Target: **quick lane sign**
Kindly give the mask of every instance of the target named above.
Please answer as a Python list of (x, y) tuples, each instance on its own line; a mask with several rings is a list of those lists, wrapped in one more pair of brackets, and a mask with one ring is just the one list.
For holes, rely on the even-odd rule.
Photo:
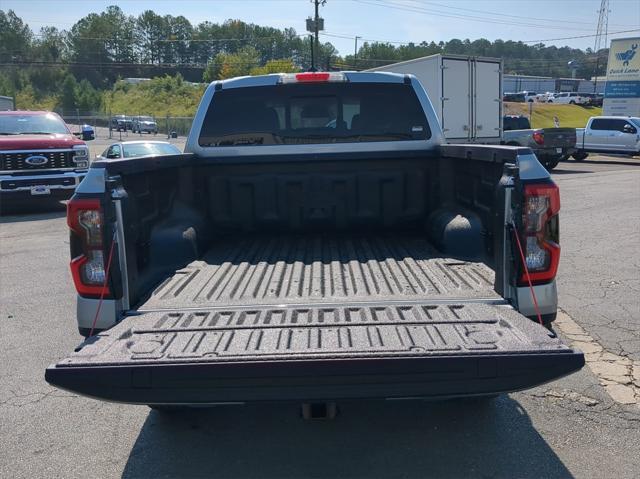
[(615, 39), (611, 41), (607, 69), (607, 77), (603, 113), (607, 115), (640, 116), (640, 37), (635, 38)]
[(640, 37), (636, 38), (612, 40), (609, 55), (607, 69), (607, 81), (640, 81)]

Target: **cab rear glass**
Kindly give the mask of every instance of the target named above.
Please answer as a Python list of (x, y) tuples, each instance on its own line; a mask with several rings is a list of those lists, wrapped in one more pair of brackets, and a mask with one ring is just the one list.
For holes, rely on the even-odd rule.
[(270, 86), (223, 89), (215, 93), (204, 119), (199, 139), (200, 146), (210, 147), (294, 144), (311, 144), (416, 140), (425, 140), (431, 138), (431, 131), (420, 102), (411, 85), (406, 84), (325, 82), (327, 83), (282, 84)]

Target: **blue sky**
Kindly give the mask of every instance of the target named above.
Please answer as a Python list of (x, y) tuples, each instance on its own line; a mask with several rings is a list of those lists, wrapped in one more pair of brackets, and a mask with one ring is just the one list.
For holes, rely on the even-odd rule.
[[(367, 0), (328, 0), (320, 15), (325, 18), (325, 41), (331, 41), (342, 54), (352, 53), (354, 46), (354, 35), (366, 39), (398, 42), (445, 41), (454, 38), (480, 38), (530, 41), (593, 35), (596, 29), (600, 0)], [(45, 25), (52, 25), (62, 29), (69, 29), (76, 20), (89, 13), (102, 11), (106, 6), (116, 4), (129, 14), (136, 15), (148, 8), (160, 14), (184, 15), (194, 24), (207, 20), (219, 23), (230, 18), (281, 28), (292, 27), (300, 33), (305, 32), (305, 19), (314, 12), (311, 0), (152, 0), (0, 0), (0, 10), (12, 9), (35, 30)], [(609, 32), (637, 29), (636, 33), (610, 34), (610, 38), (640, 35), (640, 0), (610, 0)], [(583, 48), (594, 47), (594, 37), (547, 41), (543, 43)]]

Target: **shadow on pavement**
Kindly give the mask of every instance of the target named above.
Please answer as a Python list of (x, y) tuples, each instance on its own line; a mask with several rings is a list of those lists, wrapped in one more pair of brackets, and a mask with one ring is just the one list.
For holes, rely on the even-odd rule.
[(559, 167), (557, 167), (551, 171), (552, 175), (558, 174), (562, 175), (569, 174), (580, 174), (589, 173), (593, 173), (596, 171), (590, 170), (574, 170), (568, 169), (564, 170)]
[(597, 159), (586, 159), (579, 162), (571, 161), (568, 162), (587, 165), (591, 164), (595, 165), (600, 164), (621, 165), (634, 166), (640, 166), (640, 158), (636, 157), (622, 156), (608, 156), (597, 157)]
[(196, 409), (170, 415), (150, 411), (131, 452), (123, 474), (124, 478), (188, 477), (197, 476), (235, 478), (258, 477), (264, 478), (337, 477), (387, 478), (392, 477), (506, 477), (533, 478), (571, 477), (570, 473), (533, 426), (528, 416), (518, 403), (506, 395), (492, 401), (471, 401), (427, 402), (414, 401), (349, 403), (341, 405), (341, 414), (333, 421), (303, 421), (294, 405), (244, 406), (223, 406), (213, 409)]
[(66, 216), (66, 204), (59, 201), (48, 200), (24, 204), (4, 204), (0, 205), (0, 224), (5, 223), (13, 223), (44, 220), (49, 219), (58, 218)]

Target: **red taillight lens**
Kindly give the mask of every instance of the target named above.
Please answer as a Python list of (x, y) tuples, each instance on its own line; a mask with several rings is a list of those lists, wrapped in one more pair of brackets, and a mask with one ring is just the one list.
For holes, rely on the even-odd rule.
[(534, 141), (538, 144), (541, 145), (545, 144), (544, 143), (544, 132), (542, 131), (534, 131), (533, 136)]
[[(79, 245), (79, 251), (74, 251), (70, 266), (72, 275), (77, 292), (83, 296), (91, 296), (96, 297), (102, 294), (106, 276), (103, 249), (103, 235), (104, 219), (99, 200), (95, 199), (72, 199), (67, 206), (67, 223), (75, 239), (74, 243)], [(109, 297), (110, 293), (107, 285), (104, 295)]]
[[(524, 185), (524, 202), (522, 222), (523, 226), (522, 230), (525, 259), (532, 283), (537, 284), (549, 282), (555, 278), (558, 268), (560, 252), (559, 239), (559, 219), (560, 201), (558, 188), (554, 183), (548, 184)], [(520, 280), (520, 284), (527, 284), (527, 278), (523, 271)]]

